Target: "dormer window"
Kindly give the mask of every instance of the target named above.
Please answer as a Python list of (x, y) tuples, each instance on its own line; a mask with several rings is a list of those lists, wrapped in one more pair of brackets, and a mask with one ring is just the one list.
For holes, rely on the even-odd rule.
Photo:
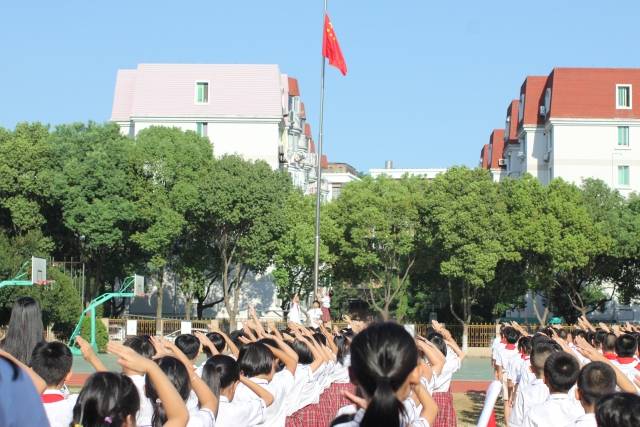
[(632, 86), (628, 84), (616, 84), (616, 109), (632, 109)]
[(199, 104), (207, 104), (209, 99), (209, 82), (200, 81), (196, 83), (195, 103)]

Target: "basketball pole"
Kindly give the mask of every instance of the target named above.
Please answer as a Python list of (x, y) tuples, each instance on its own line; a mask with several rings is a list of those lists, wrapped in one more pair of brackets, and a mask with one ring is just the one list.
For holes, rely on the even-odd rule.
[[(321, 185), (322, 170), (323, 136), (324, 107), (325, 85), (325, 80), (326, 58), (322, 54), (321, 77), (320, 108), (318, 146), (316, 162), (316, 199), (315, 222), (315, 241), (314, 264), (314, 299), (318, 292), (320, 261), (319, 257), (320, 249), (320, 220), (322, 192)], [(324, 38), (324, 20), (327, 13), (327, 0), (324, 0), (324, 8), (322, 28)]]

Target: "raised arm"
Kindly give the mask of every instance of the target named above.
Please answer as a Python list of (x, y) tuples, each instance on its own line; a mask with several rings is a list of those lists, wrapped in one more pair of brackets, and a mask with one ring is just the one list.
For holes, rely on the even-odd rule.
[(78, 346), (79, 347), (84, 359), (93, 367), (96, 372), (105, 372), (109, 370), (106, 367), (96, 354), (93, 348), (85, 339), (80, 336), (76, 336), (75, 341)]
[(624, 392), (636, 394), (638, 390), (628, 377), (614, 364), (600, 353), (583, 338), (578, 336), (576, 339), (576, 345), (579, 352), (585, 357), (592, 361), (598, 361), (606, 363), (613, 368), (616, 375), (616, 382), (619, 388)]
[(279, 348), (274, 347), (267, 344), (267, 346), (279, 360), (283, 362), (287, 370), (289, 370), (294, 376), (297, 368), (297, 354), (295, 359), (290, 356)]
[(435, 421), (438, 411), (438, 407), (435, 401), (422, 384), (418, 384), (414, 389), (414, 392), (419, 402), (422, 404), (421, 417), (427, 420), (429, 426), (434, 425)]
[(446, 359), (442, 352), (438, 349), (430, 342), (424, 338), (419, 335), (416, 340), (416, 344), (418, 347), (425, 355), (428, 360), (432, 370), (437, 376), (442, 372)]
[(1, 349), (0, 350), (0, 355), (11, 361), (21, 368), (29, 377), (33, 383), (36, 390), (38, 394), (42, 394), (46, 390), (47, 386), (46, 382), (34, 371), (9, 353)]
[(250, 389), (253, 392), (265, 402), (266, 406), (270, 406), (274, 400), (274, 396), (268, 391), (264, 388), (258, 384), (252, 381), (243, 375), (240, 375), (240, 382)]

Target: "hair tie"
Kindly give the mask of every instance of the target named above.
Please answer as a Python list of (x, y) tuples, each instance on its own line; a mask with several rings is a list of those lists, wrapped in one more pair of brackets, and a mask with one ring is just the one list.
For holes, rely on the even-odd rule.
[(108, 424), (112, 424), (113, 421), (111, 417), (108, 416), (104, 418), (104, 421)]
[(383, 384), (388, 384), (390, 385), (391, 380), (389, 377), (385, 376), (378, 376), (376, 381), (378, 385)]

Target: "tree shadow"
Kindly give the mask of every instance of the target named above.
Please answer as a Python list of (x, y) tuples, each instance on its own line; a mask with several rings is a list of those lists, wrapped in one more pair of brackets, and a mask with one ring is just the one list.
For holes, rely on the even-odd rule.
[[(471, 391), (464, 393), (463, 398), (457, 399), (459, 403), (456, 407), (457, 418), (459, 427), (476, 426), (479, 417), (483, 409), (485, 397), (485, 392), (474, 391)], [(504, 407), (502, 399), (499, 397), (495, 407), (496, 420), (498, 426), (504, 426)]]

